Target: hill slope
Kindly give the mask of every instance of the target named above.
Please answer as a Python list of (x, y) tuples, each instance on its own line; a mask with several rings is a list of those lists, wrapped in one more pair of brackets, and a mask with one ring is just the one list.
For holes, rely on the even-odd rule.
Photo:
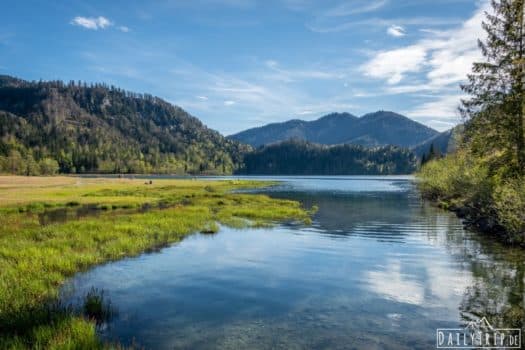
[(433, 145), (435, 150), (440, 154), (444, 155), (455, 151), (457, 145), (456, 144), (463, 130), (463, 125), (459, 125), (453, 128), (442, 132), (416, 146), (411, 149), (416, 156), (421, 157), (429, 152), (432, 145)]
[(286, 122), (270, 124), (260, 127), (246, 130), (230, 136), (230, 138), (256, 147), (294, 138), (320, 144), (331, 145), (344, 143), (368, 146), (375, 146), (394, 145), (404, 147), (413, 147), (438, 134), (438, 132), (424, 125), (396, 113), (385, 111), (380, 111), (373, 113), (367, 114), (359, 118), (348, 113), (333, 113), (314, 121), (292, 120)]
[(37, 173), (47, 166), (54, 168), (58, 162), (59, 172), (68, 173), (98, 172), (109, 173), (230, 173), (242, 162), (242, 154), (250, 148), (225, 138), (217, 132), (207, 128), (197, 119), (178, 107), (152, 95), (132, 93), (102, 84), (90, 85), (72, 82), (68, 84), (59, 81), (43, 82), (30, 82), (7, 76), (0, 76), (0, 166), (6, 171), (23, 174)]

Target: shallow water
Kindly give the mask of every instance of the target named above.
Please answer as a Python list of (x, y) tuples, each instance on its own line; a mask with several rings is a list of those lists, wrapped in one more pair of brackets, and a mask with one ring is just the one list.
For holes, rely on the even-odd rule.
[(215, 235), (193, 234), (180, 243), (154, 253), (110, 263), (78, 275), (67, 284), (63, 291), (67, 301), (76, 301), (92, 287), (105, 290), (119, 314), (99, 332), (104, 339), (156, 349), (187, 348), (216, 349), (293, 349), (297, 348), (346, 349), (435, 349), (436, 328), (455, 328), (485, 315), (496, 328), (522, 327), (524, 315), (524, 251), (506, 248), (493, 241), (463, 230), (461, 223), (453, 214), (435, 208), (421, 200), (410, 177), (297, 177), (280, 179), (285, 183), (265, 191), (274, 196), (299, 200), (307, 206), (318, 205), (319, 209), (311, 226), (280, 226), (270, 229), (236, 230), (224, 227)]

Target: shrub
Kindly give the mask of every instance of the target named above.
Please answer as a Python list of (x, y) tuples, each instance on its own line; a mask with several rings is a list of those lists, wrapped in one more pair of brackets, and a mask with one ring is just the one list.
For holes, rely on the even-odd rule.
[(521, 244), (525, 242), (525, 186), (523, 178), (518, 178), (516, 179), (508, 180), (504, 183), (496, 187), (493, 196), (495, 209), (497, 213), (499, 222), (507, 230), (509, 237), (516, 243), (520, 243)]

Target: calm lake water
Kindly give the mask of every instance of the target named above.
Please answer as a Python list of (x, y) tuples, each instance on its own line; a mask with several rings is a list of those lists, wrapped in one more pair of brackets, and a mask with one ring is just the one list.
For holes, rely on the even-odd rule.
[(272, 196), (299, 200), (308, 207), (315, 204), (319, 209), (311, 226), (282, 225), (269, 229), (236, 230), (225, 227), (216, 235), (193, 234), (178, 244), (160, 251), (107, 264), (76, 276), (63, 288), (68, 300), (77, 300), (92, 287), (103, 289), (119, 314), (99, 332), (104, 339), (154, 349), (190, 348), (211, 349), (433, 349), (436, 343), (436, 328), (456, 328), (485, 315), (493, 326), (501, 328), (522, 328), (524, 320), (524, 251), (505, 248), (495, 242), (464, 230), (460, 221), (452, 214), (435, 208), (421, 200), (411, 177), (282, 177), (283, 184), (266, 191)]

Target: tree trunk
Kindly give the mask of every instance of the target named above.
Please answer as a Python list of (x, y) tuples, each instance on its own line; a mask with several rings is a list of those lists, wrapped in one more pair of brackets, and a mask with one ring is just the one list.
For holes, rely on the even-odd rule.
[(518, 97), (520, 105), (518, 109), (517, 142), (517, 154), (518, 166), (520, 174), (524, 174), (525, 170), (525, 149), (524, 128), (525, 106), (525, 66), (524, 43), (524, 5), (525, 1), (521, 0), (518, 9), (520, 12), (519, 17), (520, 31), (520, 39), (518, 57), (519, 70), (518, 85)]

